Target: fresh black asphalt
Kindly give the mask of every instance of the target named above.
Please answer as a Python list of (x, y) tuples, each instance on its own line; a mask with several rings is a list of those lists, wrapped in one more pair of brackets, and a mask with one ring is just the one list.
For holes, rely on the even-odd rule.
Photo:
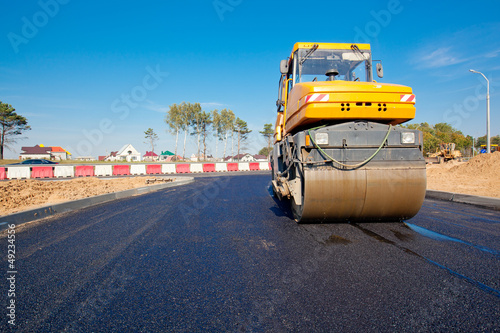
[[(24, 332), (226, 332), (438, 332), (442, 331), (485, 332), (500, 331), (500, 212), (457, 203), (427, 200), (419, 214), (405, 223), (318, 224), (298, 225), (291, 219), (288, 207), (271, 196), (269, 172), (250, 175), (199, 177), (191, 184), (103, 204), (25, 224), (16, 227), (16, 327), (7, 324), (7, 297), (3, 298), (2, 328)], [(7, 231), (0, 233), (1, 265), (7, 273)], [(7, 296), (8, 283), (4, 282), (1, 293)]]

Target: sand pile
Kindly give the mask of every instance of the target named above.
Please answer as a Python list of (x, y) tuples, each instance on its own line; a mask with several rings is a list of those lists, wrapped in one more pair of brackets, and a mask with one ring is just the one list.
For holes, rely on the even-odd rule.
[(118, 178), (114, 179), (100, 179), (93, 177), (76, 179), (55, 181), (25, 180), (12, 180), (4, 182), (0, 182), (0, 216), (22, 211), (31, 208), (73, 200), (140, 187), (147, 186), (145, 177)]
[(500, 152), (496, 152), (491, 154), (482, 154), (473, 158), (468, 162), (462, 162), (452, 161), (442, 164), (428, 165), (427, 171), (428, 183), (428, 189), (440, 190), (444, 191), (500, 198)]

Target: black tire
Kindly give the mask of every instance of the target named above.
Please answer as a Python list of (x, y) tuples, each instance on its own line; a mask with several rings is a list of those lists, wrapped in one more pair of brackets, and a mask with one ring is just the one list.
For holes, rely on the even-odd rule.
[(303, 174), (296, 169), (298, 168), (294, 168), (294, 171), (295, 177), (299, 177), (301, 180), (301, 185), (302, 187), (301, 192), (301, 196), (300, 200), (301, 204), (299, 205), (295, 204), (295, 200), (292, 196), (291, 200), (290, 204), (293, 216), (296, 223), (304, 223), (302, 220), (303, 211), (304, 203), (304, 189), (305, 179)]

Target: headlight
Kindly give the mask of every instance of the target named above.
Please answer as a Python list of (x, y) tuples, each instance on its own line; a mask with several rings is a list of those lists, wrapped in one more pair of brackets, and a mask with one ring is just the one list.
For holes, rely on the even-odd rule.
[(328, 133), (315, 133), (315, 140), (316, 144), (320, 145), (324, 145), (328, 144)]
[(415, 133), (413, 132), (402, 132), (401, 137), (401, 143), (404, 144), (411, 144), (415, 143)]

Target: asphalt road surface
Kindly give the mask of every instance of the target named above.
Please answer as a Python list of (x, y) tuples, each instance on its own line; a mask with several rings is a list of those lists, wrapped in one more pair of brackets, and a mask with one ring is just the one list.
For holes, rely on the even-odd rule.
[[(500, 331), (500, 213), (465, 205), (426, 200), (420, 214), (405, 223), (378, 223), (297, 225), (291, 218), (287, 206), (273, 199), (270, 189), (270, 176), (268, 172), (249, 175), (210, 177), (197, 177), (195, 183), (100, 205), (15, 227), (15, 279), (3, 283), (2, 328), (27, 332), (98, 332), (103, 331), (126, 332), (283, 332), (436, 332), (440, 331), (487, 332)], [(7, 231), (0, 234), (1, 266), (8, 278)], [(9, 302), (15, 300), (15, 327), (8, 323)], [(13, 285), (16, 297), (7, 296)]]

